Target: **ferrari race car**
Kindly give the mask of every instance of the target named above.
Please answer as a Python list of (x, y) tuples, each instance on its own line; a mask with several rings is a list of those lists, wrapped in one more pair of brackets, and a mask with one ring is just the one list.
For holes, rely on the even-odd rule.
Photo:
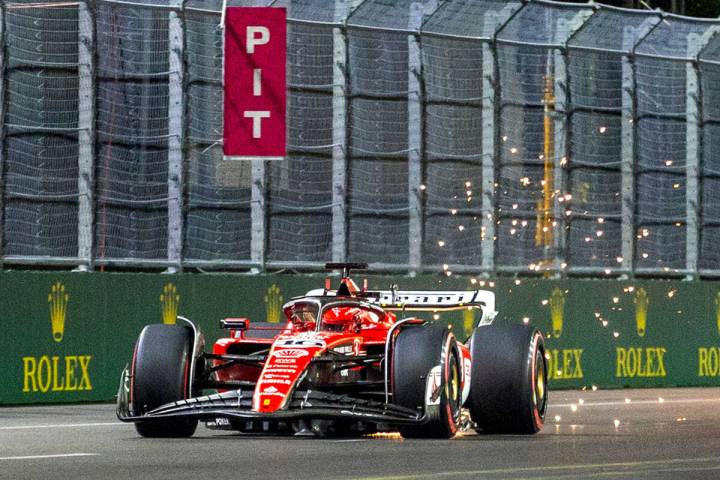
[[(336, 291), (328, 285), (284, 304), (285, 323), (252, 322), (245, 318), (227, 318), (220, 322), (230, 335), (215, 342), (211, 353), (204, 350), (204, 337), (195, 324), (182, 316), (177, 325), (148, 325), (140, 333), (130, 366), (123, 371), (118, 396), (117, 415), (120, 420), (133, 423), (142, 437), (187, 437), (193, 435), (200, 419), (210, 428), (257, 432), (285, 432), (300, 435), (348, 435), (398, 430), (404, 437), (450, 438), (462, 429), (475, 428), (484, 433), (533, 434), (542, 428), (547, 405), (546, 366), (543, 336), (528, 325), (493, 325), (495, 301), (492, 291), (371, 291), (357, 286), (349, 277), (350, 268), (362, 268), (364, 264), (328, 264), (328, 268), (341, 268), (344, 274)], [(480, 319), (470, 338), (460, 340), (450, 328), (412, 316), (414, 311), (437, 312), (472, 308), (481, 310)]]

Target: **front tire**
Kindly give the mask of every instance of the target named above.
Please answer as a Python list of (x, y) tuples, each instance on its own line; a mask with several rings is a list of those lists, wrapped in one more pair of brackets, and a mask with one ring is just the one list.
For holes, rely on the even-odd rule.
[[(392, 356), (392, 387), (394, 403), (412, 409), (422, 408), (429, 418), (428, 422), (421, 425), (408, 425), (398, 428), (404, 438), (451, 438), (457, 433), (460, 415), (461, 401), (461, 369), (460, 356), (454, 335), (446, 328), (435, 325), (406, 328), (398, 334)], [(434, 400), (427, 404), (426, 393), (428, 376), (432, 369), (439, 365), (439, 387)]]
[(542, 429), (547, 405), (547, 370), (543, 337), (539, 331), (527, 325), (492, 325), (477, 328), (471, 338), (472, 369), (470, 394), (467, 403), (473, 420), (483, 433), (533, 434)]
[[(190, 386), (190, 365), (192, 360), (194, 340), (193, 330), (185, 325), (147, 325), (142, 331), (136, 343), (132, 366), (131, 380), (131, 404), (134, 416), (139, 416), (162, 405), (191, 397)], [(198, 423), (197, 419), (184, 418), (163, 420), (139, 421), (135, 423), (136, 430), (142, 437), (190, 437), (195, 431)]]

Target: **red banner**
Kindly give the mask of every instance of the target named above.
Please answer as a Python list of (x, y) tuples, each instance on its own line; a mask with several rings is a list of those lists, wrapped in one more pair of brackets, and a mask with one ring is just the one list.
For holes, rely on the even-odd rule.
[(228, 7), (225, 16), (224, 105), (224, 155), (252, 159), (280, 159), (286, 155), (286, 10), (282, 8), (244, 7)]

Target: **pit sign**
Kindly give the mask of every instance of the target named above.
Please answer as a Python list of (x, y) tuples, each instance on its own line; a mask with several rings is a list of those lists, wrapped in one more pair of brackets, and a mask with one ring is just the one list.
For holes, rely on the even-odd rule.
[(224, 155), (230, 159), (282, 160), (286, 153), (286, 10), (282, 8), (244, 7), (227, 7), (225, 18), (224, 80)]

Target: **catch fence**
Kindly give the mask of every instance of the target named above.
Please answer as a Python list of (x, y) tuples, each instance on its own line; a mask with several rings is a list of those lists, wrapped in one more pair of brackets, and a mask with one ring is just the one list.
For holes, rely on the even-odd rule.
[(319, 269), (325, 261), (368, 261), (374, 270), (587, 275), (717, 276), (720, 271), (720, 26), (720, 22), (585, 3), (483, 0), (286, 0), (226, 3), (231, 6), (279, 5), (288, 9), (288, 156), (282, 161), (230, 161), (222, 156), (222, 0), (91, 0), (87, 1), (3, 2), (0, 6), (0, 122), (1, 260), (6, 265), (203, 269)]

